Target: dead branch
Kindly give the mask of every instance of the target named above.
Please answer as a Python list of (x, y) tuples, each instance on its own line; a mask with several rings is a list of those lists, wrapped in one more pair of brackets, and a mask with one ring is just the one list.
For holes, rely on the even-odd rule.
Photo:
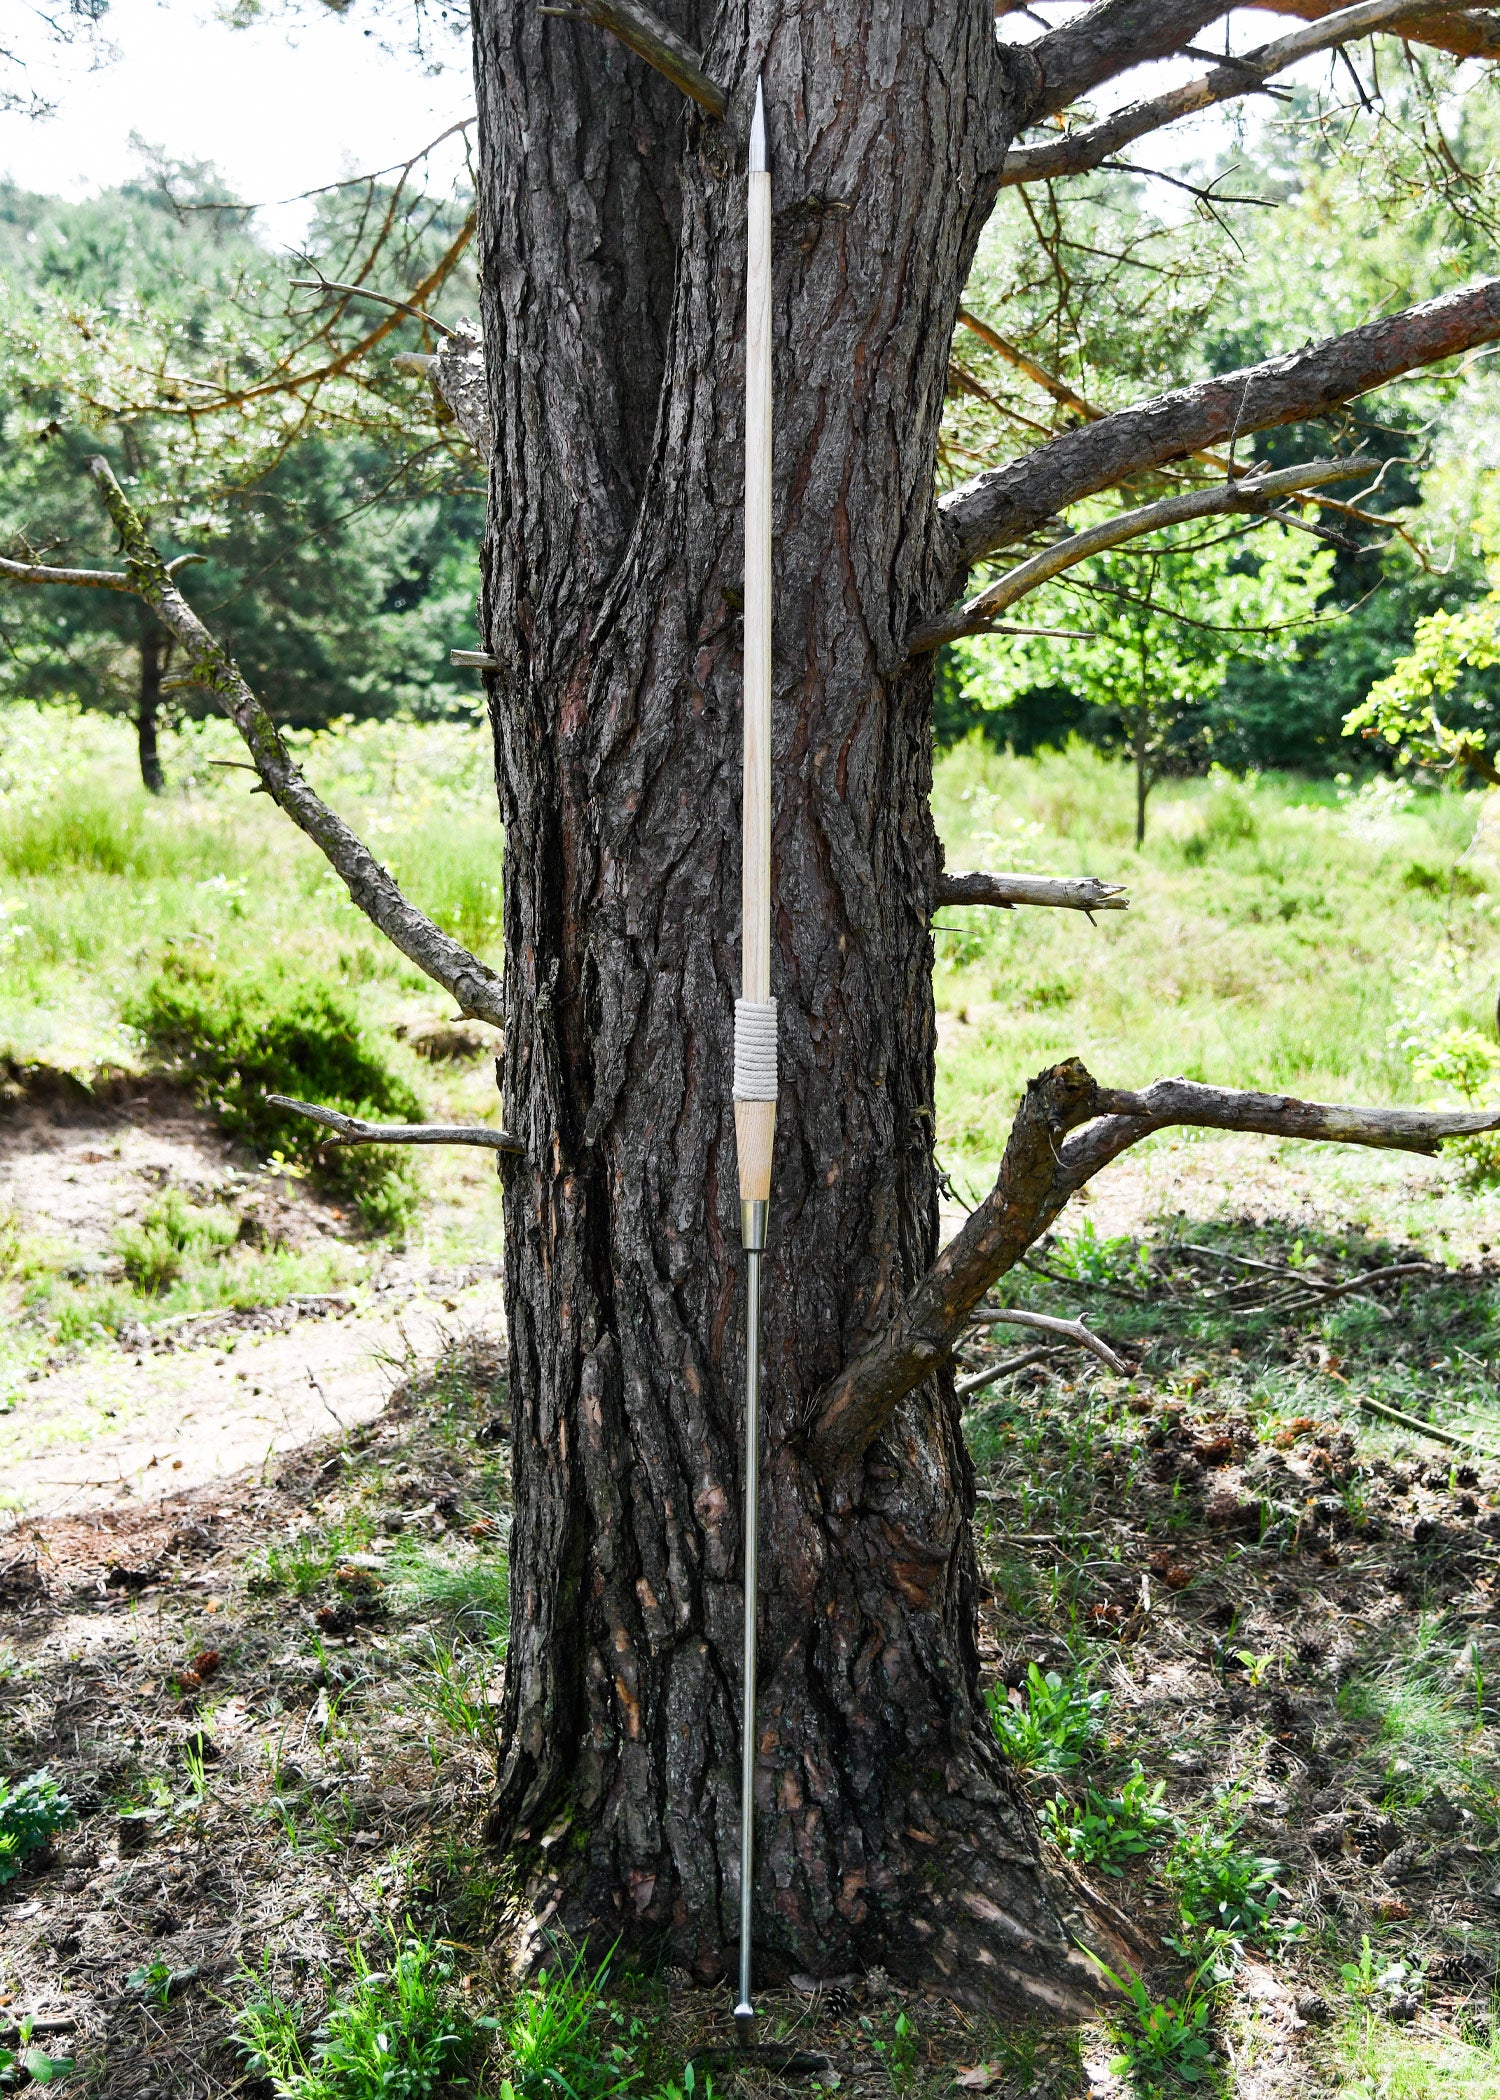
[(1127, 909), (1130, 902), (1124, 885), (1107, 883), (1093, 877), (1069, 878), (986, 872), (944, 872), (938, 876), (934, 890), (934, 907), (970, 905), (1010, 909), (1017, 904), (1075, 909), (1087, 912)]
[(345, 884), (354, 903), (388, 940), (455, 999), (464, 1013), (502, 1027), (504, 1018), (503, 987), (500, 977), (407, 900), (389, 874), (346, 823), (322, 802), (291, 758), (274, 723), (234, 663), (186, 603), (106, 461), (101, 457), (89, 462), (89, 472), (116, 529), (126, 561), (127, 587), (152, 609), (180, 647), (193, 683), (212, 694), (241, 734), (264, 789), (318, 847)]
[(1011, 1375), (1034, 1364), (1051, 1360), (1065, 1353), (1065, 1344), (1029, 1349), (1018, 1355), (1004, 1359), (956, 1382), (955, 1393), (960, 1400), (985, 1388), (1003, 1377)]
[(967, 603), (913, 628), (907, 638), (908, 653), (919, 654), (962, 636), (990, 631), (998, 615), (1045, 583), (1098, 552), (1173, 525), (1215, 515), (1263, 511), (1281, 497), (1297, 494), (1328, 482), (1365, 473), (1373, 463), (1366, 459), (1313, 462), (1272, 472), (1258, 473), (1127, 510), (1095, 526), (1067, 536), (1011, 569)]
[(633, 0), (581, 0), (578, 6), (542, 6), (540, 13), (586, 20), (608, 31), (716, 119), (724, 117), (728, 94), (705, 70), (701, 55), (671, 28)]
[(1176, 1125), (1244, 1130), (1270, 1135), (1432, 1153), (1448, 1138), (1500, 1128), (1500, 1110), (1455, 1112), (1347, 1107), (1204, 1086), (1181, 1079), (1161, 1079), (1138, 1094), (1102, 1089), (1078, 1059), (1070, 1059), (1039, 1074), (1026, 1088), (1006, 1145), (995, 1187), (911, 1289), (886, 1329), (815, 1398), (811, 1415), (810, 1446), (823, 1468), (835, 1472), (856, 1462), (887, 1424), (902, 1398), (948, 1362), (977, 1303), (1054, 1221), (1073, 1194), (1120, 1153), (1160, 1128)]
[(290, 280), (291, 288), (320, 291), (325, 297), (354, 298), (363, 299), (418, 320), (442, 337), (447, 337), (454, 332), (450, 327), (416, 306), (362, 285), (340, 283), (329, 279), (320, 272), (314, 279)]
[(1004, 1309), (986, 1314), (986, 1325), (1010, 1325), (1033, 1329), (1056, 1336), (1092, 1353), (1119, 1375), (1130, 1376), (1132, 1369), (1080, 1320), (1071, 1320), (1018, 1309)]
[(268, 1105), (296, 1112), (326, 1127), (330, 1133), (328, 1142), (340, 1144), (391, 1144), (476, 1146), (509, 1153), (522, 1153), (525, 1147), (509, 1133), (484, 1125), (446, 1125), (424, 1124), (376, 1125), (334, 1109), (277, 1094), (265, 1095)]
[(1500, 337), (1500, 282), (1492, 278), (1276, 359), (1199, 382), (1069, 431), (1015, 462), (979, 476), (944, 499), (940, 507), (953, 536), (957, 567), (968, 567), (1033, 532), (1072, 504), (1141, 473), (1231, 438), (1314, 418), (1404, 374)]
[(1208, 72), (1166, 93), (1128, 105), (1099, 123), (1041, 144), (1013, 149), (1004, 162), (1002, 186), (1072, 175), (1094, 169), (1123, 147), (1182, 118), (1224, 102), (1262, 90), (1267, 81), (1309, 55), (1381, 31), (1401, 32), (1427, 17), (1452, 12), (1448, 0), (1361, 0), (1361, 4), (1338, 8), (1310, 26), (1246, 54), (1223, 61)]

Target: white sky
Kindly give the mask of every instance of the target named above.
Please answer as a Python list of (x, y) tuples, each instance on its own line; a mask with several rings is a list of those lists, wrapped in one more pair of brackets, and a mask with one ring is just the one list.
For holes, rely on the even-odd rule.
[[(238, 198), (271, 204), (317, 185), (403, 160), (473, 108), (466, 40), (452, 39), (452, 63), (435, 79), (407, 54), (390, 54), (354, 20), (321, 13), (295, 25), (275, 20), (237, 31), (216, 20), (208, 0), (112, 0), (97, 43), (59, 51), (27, 6), (3, 0), (6, 45), (28, 57), (33, 84), (59, 105), (56, 117), (39, 120), (0, 111), (0, 172), (30, 190), (79, 198), (140, 172), (132, 132), (175, 159), (212, 161)], [(306, 204), (270, 208), (259, 217), (260, 231), (272, 241), (295, 242), (308, 220)], [(435, 161), (430, 180), (439, 180), (459, 164), (462, 142), (453, 141)]]

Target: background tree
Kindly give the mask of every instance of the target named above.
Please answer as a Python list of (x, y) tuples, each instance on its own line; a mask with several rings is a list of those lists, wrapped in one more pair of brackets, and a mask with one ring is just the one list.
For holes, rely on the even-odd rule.
[[(75, 206), (9, 189), (0, 192), (0, 423), (8, 439), (0, 466), (0, 525), (12, 551), (67, 563), (100, 552), (101, 521), (80, 469), (103, 441), (164, 548), (205, 562), (195, 588), (281, 721), (301, 727), (399, 710), (430, 714), (473, 706), (472, 681), (449, 668), (448, 650), (471, 631), (484, 500), (468, 447), (454, 440), (383, 360), (367, 374), (290, 391), (279, 384), (279, 366), (328, 329), (327, 301), (309, 318), (288, 279), (316, 263), (275, 258), (245, 230), (245, 215), (209, 169), (159, 163), (138, 182)], [(161, 787), (156, 724), (163, 704), (202, 708), (203, 698), (170, 687), (171, 636), (124, 601), (61, 591), (32, 594), (7, 608), (0, 690), (129, 712), (137, 719), (143, 781)], [(463, 232), (468, 207), (390, 185), (341, 188), (319, 208), (308, 244), (332, 270), (362, 241), (394, 270), (430, 269)], [(431, 330), (378, 306), (373, 315), (431, 343)]]
[(1228, 532), (1170, 536), (1160, 545), (1131, 545), (1079, 565), (1060, 588), (1028, 599), (1028, 618), (1057, 621), (1057, 633), (955, 644), (962, 692), (992, 713), (998, 734), (1025, 750), (1076, 733), (1128, 756), (1136, 782), (1136, 846), (1144, 844), (1149, 790), (1165, 772), (1199, 770), (1215, 757), (1214, 710), (1234, 661), (1288, 661), (1328, 584), (1333, 551), (1313, 548), (1282, 526), (1266, 530), (1247, 541), (1244, 527)]

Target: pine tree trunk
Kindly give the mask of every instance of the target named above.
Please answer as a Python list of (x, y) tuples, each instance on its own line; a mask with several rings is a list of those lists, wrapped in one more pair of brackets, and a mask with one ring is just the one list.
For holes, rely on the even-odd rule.
[(143, 785), (153, 796), (163, 792), (165, 784), (158, 751), (157, 732), (162, 683), (170, 641), (168, 634), (143, 602), (137, 601), (139, 614), (139, 674), (137, 712), (138, 758)]
[(477, 0), (484, 320), (496, 435), (484, 606), (506, 858), (506, 1121), (528, 1148), (504, 1173), (516, 1505), (504, 1760), (489, 1830), (530, 1866), (538, 1914), (577, 1933), (662, 1934), (705, 1979), (724, 1971), (737, 1940), (742, 1284), (729, 1059), (738, 978), (744, 154), (757, 63), (765, 65), (775, 200), (776, 602), (773, 989), (780, 1001), (782, 1087), (766, 1283), (758, 1961), (826, 1974), (879, 1962), (967, 1997), (1071, 2012), (1089, 1990), (978, 1690), (972, 1480), (949, 1378), (917, 1391), (852, 1476), (820, 1479), (798, 1437), (812, 1399), (934, 1256), (931, 667), (903, 665), (902, 634), (947, 583), (931, 490), (949, 343), (965, 274), (994, 197), (1018, 91), (986, 0), (943, 8), (768, 0), (749, 52), (721, 14), (668, 10), (733, 91), (728, 119), (714, 124), (600, 30), (509, 0)]

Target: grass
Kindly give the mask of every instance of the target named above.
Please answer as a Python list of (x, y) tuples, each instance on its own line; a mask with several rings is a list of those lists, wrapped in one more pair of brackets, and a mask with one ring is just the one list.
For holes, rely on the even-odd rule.
[(1484, 2041), (1455, 2036), (1417, 2035), (1374, 2016), (1361, 2014), (1340, 2032), (1333, 2054), (1336, 2100), (1500, 2100), (1500, 2035), (1492, 2034)]
[(240, 2014), (236, 2031), (248, 2068), (267, 2080), (279, 2100), (438, 2100), (473, 2063), (481, 2041), (479, 2024), (457, 2001), (451, 1986), (452, 1964), (433, 1944), (416, 1937), (397, 1944), (388, 1970), (377, 1970), (356, 1950), (354, 1986), (334, 2000), (308, 2041), (300, 2008), (281, 1997), (267, 1979)]
[(1120, 767), (1083, 748), (1021, 761), (997, 754), (976, 737), (939, 759), (933, 802), (950, 867), (1090, 873), (1130, 882), (1132, 908), (1089, 921), (1068, 911), (944, 909), (938, 917), (936, 991), (942, 1026), (937, 1119), (942, 1156), (979, 1176), (992, 1162), (1025, 1076), (1075, 1050), (1104, 1082), (1129, 1087), (1169, 1073), (1215, 1083), (1384, 1101), (1414, 1098), (1415, 1079), (1391, 1036), (1413, 983), (1445, 941), (1454, 960), (1439, 989), (1446, 1018), (1487, 1027), (1499, 947), (1500, 865), (1475, 829), (1481, 796), (1376, 786), (1353, 794), (1337, 784), (1267, 777), (1240, 783), (1222, 776), (1163, 784), (1145, 851), (1133, 851), (1128, 783)]

